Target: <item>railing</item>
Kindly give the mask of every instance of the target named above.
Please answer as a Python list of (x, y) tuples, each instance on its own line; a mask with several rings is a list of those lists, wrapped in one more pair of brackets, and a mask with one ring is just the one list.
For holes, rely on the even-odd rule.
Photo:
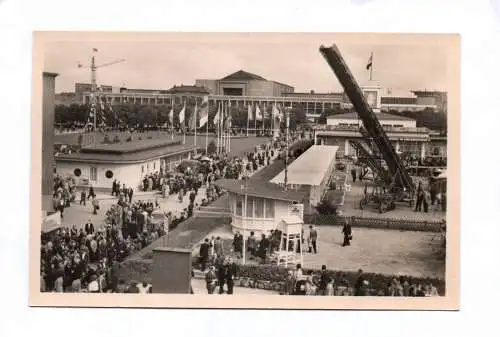
[[(212, 101), (216, 101), (220, 100), (225, 101), (243, 101), (264, 102), (271, 103), (275, 102), (280, 103), (317, 103), (321, 104), (325, 103), (330, 104), (340, 104), (344, 107), (345, 103), (341, 100), (334, 97), (313, 97), (291, 96), (245, 96), (223, 95), (208, 95), (208, 99)], [(200, 97), (205, 96), (205, 94), (189, 93), (168, 94), (160, 93), (147, 93), (125, 92), (123, 93), (105, 93), (105, 97), (108, 99), (122, 98), (126, 97), (130, 98), (153, 99), (171, 99), (181, 97)], [(84, 98), (90, 97), (90, 93), (86, 92), (82, 94)]]
[[(360, 127), (357, 125), (327, 125), (323, 124), (321, 125), (317, 125), (312, 128), (316, 131), (359, 131)], [(381, 126), (385, 131), (392, 132), (400, 132), (423, 133), (429, 133), (429, 129), (422, 127), (414, 127), (416, 128), (408, 127), (401, 127), (385, 126)]]
[(300, 102), (303, 103), (330, 103), (343, 104), (343, 101), (333, 97), (313, 97), (291, 96), (244, 96), (222, 95), (209, 95), (209, 100), (214, 100), (247, 101), (263, 102), (290, 103)]

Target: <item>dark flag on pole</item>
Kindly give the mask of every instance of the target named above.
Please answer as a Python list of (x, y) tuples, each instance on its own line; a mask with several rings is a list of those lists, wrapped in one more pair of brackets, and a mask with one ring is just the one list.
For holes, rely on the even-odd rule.
[(373, 59), (373, 52), (370, 56), (370, 57), (366, 66), (366, 70), (368, 70), (372, 67)]

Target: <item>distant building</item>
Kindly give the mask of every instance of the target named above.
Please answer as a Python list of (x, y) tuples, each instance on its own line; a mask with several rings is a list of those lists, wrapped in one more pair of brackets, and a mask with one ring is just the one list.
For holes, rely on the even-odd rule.
[[(106, 98), (110, 104), (175, 105), (182, 105), (184, 101), (191, 105), (195, 101), (200, 102), (203, 97), (207, 95), (211, 109), (215, 109), (221, 103), (231, 103), (232, 107), (244, 108), (250, 105), (254, 108), (258, 105), (261, 111), (268, 111), (273, 104), (277, 104), (279, 108), (288, 107), (303, 109), (309, 121), (314, 122), (326, 111), (352, 107), (347, 96), (343, 92), (317, 93), (312, 90), (308, 92), (296, 92), (293, 86), (275, 81), (268, 80), (261, 76), (243, 70), (239, 70), (229, 75), (219, 79), (197, 79), (194, 85), (184, 85), (174, 86), (169, 89), (134, 89), (122, 87), (118, 88), (107, 85), (102, 86)], [(398, 111), (419, 111), (427, 109), (435, 111), (446, 111), (447, 99), (446, 92), (430, 91), (413, 91), (410, 97), (382, 96), (380, 91), (377, 91), (378, 109), (383, 112)], [(90, 100), (90, 84), (76, 83), (75, 88), (76, 92), (81, 94), (75, 99), (87, 105)], [(61, 98), (61, 104), (66, 104), (74, 101), (69, 97), (65, 99)], [(365, 85), (364, 89), (369, 90)]]
[(238, 96), (283, 96), (284, 93), (294, 93), (294, 87), (279, 82), (268, 80), (260, 76), (243, 70), (238, 71), (220, 79), (200, 80), (196, 80), (196, 84), (207, 88), (211, 95)]
[(411, 91), (416, 95), (417, 99), (417, 105), (434, 105), (438, 111), (447, 113), (447, 92), (439, 91), (433, 91), (421, 90), (419, 91)]
[(55, 105), (60, 105), (69, 106), (73, 104), (81, 104), (83, 99), (83, 97), (82, 93), (63, 92), (55, 94)]
[[(368, 102), (396, 151), (411, 154), (422, 159), (428, 156), (433, 156), (446, 157), (446, 137), (442, 137), (424, 127), (417, 127), (415, 120), (407, 117), (386, 113), (382, 104), (382, 101), (389, 102), (380, 96), (381, 88), (375, 84), (364, 86), (363, 90)], [(340, 147), (337, 152), (339, 156), (357, 155), (356, 150), (350, 142), (362, 140), (364, 138), (360, 131), (362, 122), (356, 112), (328, 116), (326, 125), (318, 125), (314, 127), (314, 134), (315, 144), (320, 145), (332, 145)], [(411, 100), (400, 101), (396, 100), (392, 101), (389, 100), (390, 103), (411, 103), (415, 102)], [(410, 106), (413, 104), (406, 104)]]

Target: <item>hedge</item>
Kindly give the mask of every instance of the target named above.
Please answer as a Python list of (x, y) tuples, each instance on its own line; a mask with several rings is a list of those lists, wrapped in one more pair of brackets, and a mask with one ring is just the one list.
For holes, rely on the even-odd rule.
[[(277, 284), (280, 284), (283, 290), (284, 282), (287, 276), (288, 270), (282, 267), (263, 265), (240, 265), (239, 270), (237, 275), (240, 280), (236, 285), (245, 286), (241, 280), (248, 282), (248, 286), (252, 287), (252, 283), (260, 289), (259, 282), (261, 282), (264, 289), (274, 290), (278, 289)], [(393, 275), (386, 275), (375, 273), (363, 273), (364, 279), (370, 282), (370, 293), (374, 295), (384, 292), (387, 286), (394, 278), (399, 276)], [(328, 275), (334, 279), (337, 287), (341, 279), (348, 283), (351, 295), (353, 292), (352, 288), (358, 277), (358, 272), (349, 271), (327, 270)], [(428, 278), (408, 277), (410, 283), (425, 285), (430, 283), (436, 287), (440, 295), (444, 297), (445, 291), (445, 284), (444, 280), (433, 278)], [(311, 271), (316, 274), (321, 270), (313, 269), (309, 269), (303, 268), (304, 275)], [(265, 284), (269, 281), (269, 285)]]
[[(446, 222), (440, 221), (418, 221), (411, 219), (402, 219), (372, 218), (352, 216), (348, 218), (352, 227), (360, 227), (380, 229), (402, 230), (411, 231), (432, 232), (439, 233), (441, 230), (441, 226), (446, 224)], [(322, 226), (322, 225), (337, 226), (343, 226), (345, 217), (339, 216), (327, 214), (322, 215), (320, 214), (304, 214), (304, 222)]]
[[(289, 271), (283, 267), (279, 267), (272, 265), (239, 265), (237, 275), (235, 282), (235, 286), (272, 290), (282, 292), (284, 288), (284, 281)], [(122, 262), (119, 277), (127, 282), (132, 280), (151, 283), (152, 281), (153, 260), (134, 260)], [(362, 274), (365, 280), (369, 281), (370, 287), (370, 294), (375, 295), (385, 292), (387, 285), (398, 275), (387, 275), (367, 272)], [(341, 280), (345, 280), (348, 285), (347, 289), (348, 294), (353, 294), (353, 288), (358, 276), (357, 272), (353, 271), (349, 271), (327, 270), (327, 274), (335, 280), (335, 284), (338, 288)], [(435, 286), (441, 296), (445, 296), (445, 283), (443, 279), (414, 277), (408, 276), (410, 283), (419, 283), (422, 285), (431, 284)], [(321, 272), (316, 269), (311, 269), (303, 268), (304, 275), (311, 271), (315, 274)], [(198, 262), (194, 258), (193, 263), (194, 270), (198, 268)]]

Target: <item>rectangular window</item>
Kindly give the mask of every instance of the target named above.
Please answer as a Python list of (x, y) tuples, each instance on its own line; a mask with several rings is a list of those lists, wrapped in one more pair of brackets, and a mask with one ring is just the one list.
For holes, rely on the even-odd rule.
[(274, 200), (268, 199), (266, 199), (265, 202), (265, 218), (270, 219), (270, 218), (274, 218)]
[(144, 165), (142, 165), (141, 168), (142, 173), (144, 173)]
[(264, 200), (266, 200), (261, 198), (258, 198), (254, 199), (254, 216), (257, 218), (264, 218)]
[(246, 214), (245, 212), (246, 217), (253, 217), (253, 202), (254, 198), (248, 197), (247, 197)]
[(90, 180), (93, 181), (97, 181), (97, 167), (90, 167)]
[(242, 200), (241, 196), (236, 196), (236, 213), (234, 213), (238, 216), (242, 216)]

